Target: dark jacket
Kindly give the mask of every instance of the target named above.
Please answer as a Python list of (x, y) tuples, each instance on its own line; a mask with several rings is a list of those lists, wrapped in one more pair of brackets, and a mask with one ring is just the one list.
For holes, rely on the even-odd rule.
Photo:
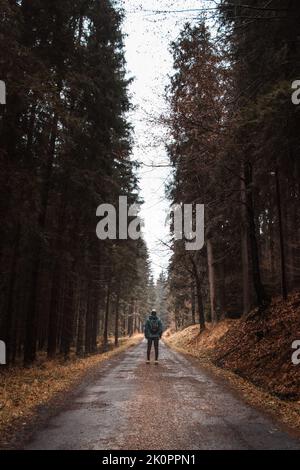
[[(144, 330), (145, 338), (147, 339), (160, 338), (162, 334), (163, 330), (163, 326), (161, 321), (159, 317), (156, 315), (152, 315), (152, 313), (146, 321)], [(153, 321), (156, 321), (158, 324), (158, 330), (155, 332), (152, 331), (151, 326)]]

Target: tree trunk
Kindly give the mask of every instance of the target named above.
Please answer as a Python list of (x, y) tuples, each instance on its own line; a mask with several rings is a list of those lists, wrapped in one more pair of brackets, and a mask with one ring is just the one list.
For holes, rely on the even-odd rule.
[(115, 310), (115, 345), (117, 348), (119, 341), (119, 310), (120, 292), (120, 287), (118, 287), (117, 294)]
[(253, 198), (253, 192), (252, 187), (253, 183), (252, 166), (249, 162), (247, 166), (247, 171), (245, 171), (245, 176), (247, 192), (247, 211), (249, 231), (250, 245), (252, 265), (252, 270), (253, 282), (255, 290), (257, 300), (257, 304), (260, 310), (264, 310), (267, 305), (267, 299), (264, 287), (261, 280), (261, 274), (259, 258), (259, 252), (256, 231), (255, 216)]
[(207, 253), (208, 269), (209, 285), (210, 297), (211, 319), (212, 323), (216, 323), (218, 319), (217, 318), (216, 312), (215, 289), (215, 275), (214, 260), (212, 243), (210, 238), (208, 238), (207, 241)]
[(88, 280), (87, 295), (87, 304), (85, 320), (85, 354), (87, 355), (91, 353), (91, 340), (92, 312), (92, 294), (91, 283), (92, 285), (91, 279)]
[(108, 349), (108, 323), (110, 307), (111, 286), (111, 282), (109, 281), (107, 288), (106, 304), (105, 313), (104, 327), (103, 340), (103, 347), (104, 351), (107, 351)]
[(196, 323), (195, 313), (196, 309), (195, 296), (195, 285), (193, 281), (191, 284), (191, 298), (192, 316), (192, 324), (195, 325)]
[(225, 262), (224, 260), (220, 263), (219, 268), (219, 275), (220, 279), (219, 284), (219, 290), (218, 288), (219, 294), (219, 301), (221, 316), (221, 318), (225, 318), (226, 316), (226, 281), (225, 266)]
[(201, 283), (199, 279), (197, 279), (196, 282), (197, 297), (198, 305), (199, 323), (201, 332), (206, 328), (205, 324), (205, 320), (203, 304), (203, 300), (201, 287)]
[(271, 276), (272, 294), (276, 293), (277, 278), (275, 264), (275, 245), (274, 228), (273, 224), (274, 220), (273, 204), (270, 205), (269, 226), (269, 256), (270, 270)]
[(241, 177), (241, 189), (242, 215), (241, 238), (242, 267), (243, 300), (243, 314), (246, 315), (250, 312), (250, 290), (249, 267), (248, 242), (248, 236), (247, 213), (247, 198), (245, 178), (245, 170), (243, 165)]
[(20, 232), (20, 224), (18, 224), (14, 241), (13, 245), (13, 249), (12, 260), (10, 271), (10, 278), (8, 292), (8, 300), (5, 325), (4, 329), (5, 331), (6, 355), (6, 365), (9, 366), (15, 356), (15, 348), (16, 346), (15, 341), (16, 331), (14, 331), (14, 308), (15, 286), (17, 278), (17, 263), (19, 256)]
[(202, 332), (205, 328), (205, 318), (203, 305), (202, 290), (202, 285), (200, 277), (198, 271), (196, 263), (192, 256), (190, 258), (191, 260), (196, 286), (197, 301), (198, 307), (199, 322), (200, 328), (200, 332)]
[[(82, 288), (82, 285), (80, 289), (79, 302), (78, 324), (77, 336), (76, 355), (80, 357), (83, 357), (84, 353), (84, 334), (85, 318), (86, 314), (84, 306), (85, 299), (83, 286)], [(85, 284), (84, 281), (83, 284)]]
[(67, 268), (69, 267), (71, 269), (67, 269), (66, 278), (66, 283), (65, 300), (63, 312), (62, 325), (62, 332), (60, 350), (61, 354), (63, 354), (65, 359), (69, 359), (70, 350), (73, 337), (74, 319), (74, 298), (73, 277), (74, 261), (73, 266), (69, 266), (69, 263), (66, 263)]
[(92, 303), (92, 319), (91, 340), (91, 350), (93, 354), (97, 351), (97, 347), (98, 327), (98, 297), (97, 290), (94, 286), (92, 293), (93, 302)]
[(60, 271), (61, 269), (60, 264), (60, 260), (56, 259), (55, 262), (52, 279), (52, 284), (50, 302), (49, 320), (48, 333), (48, 341), (47, 352), (48, 358), (55, 358), (58, 341), (59, 304), (60, 292)]
[(128, 322), (128, 333), (129, 337), (131, 337), (133, 333), (133, 321), (134, 303), (134, 299), (131, 299), (130, 308), (129, 307)]
[(279, 176), (278, 170), (277, 168), (275, 172), (276, 180), (276, 202), (278, 213), (278, 220), (279, 238), (280, 254), (281, 276), (281, 280), (282, 296), (285, 301), (288, 295), (287, 289), (286, 274), (285, 252), (284, 247), (284, 241), (283, 230), (282, 219), (281, 196)]

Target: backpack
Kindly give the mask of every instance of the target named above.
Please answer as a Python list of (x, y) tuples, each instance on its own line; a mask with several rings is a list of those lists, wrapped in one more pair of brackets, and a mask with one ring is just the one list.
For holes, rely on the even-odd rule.
[(153, 334), (157, 334), (159, 330), (159, 319), (157, 318), (153, 318), (149, 320), (150, 326), (150, 332)]

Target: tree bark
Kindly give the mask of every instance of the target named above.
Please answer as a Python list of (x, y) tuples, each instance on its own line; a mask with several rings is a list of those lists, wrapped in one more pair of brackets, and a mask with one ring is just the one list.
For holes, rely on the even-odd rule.
[(57, 345), (58, 341), (58, 332), (59, 310), (60, 284), (60, 261), (56, 258), (53, 272), (50, 302), (49, 320), (48, 333), (48, 341), (47, 352), (48, 358), (53, 358), (56, 354)]
[(198, 271), (196, 263), (192, 256), (190, 258), (191, 260), (193, 272), (195, 280), (197, 297), (198, 311), (199, 318), (200, 332), (201, 332), (206, 328), (205, 323), (205, 318), (203, 305), (202, 288), (202, 283)]
[(192, 324), (195, 325), (196, 323), (195, 313), (196, 311), (195, 294), (195, 286), (194, 281), (192, 281), (191, 286), (191, 295), (192, 319)]
[(91, 291), (91, 279), (88, 280), (87, 293), (87, 305), (85, 319), (85, 354), (87, 355), (91, 353), (91, 328), (92, 320), (91, 322), (92, 317), (91, 300), (92, 302), (91, 296), (92, 298)]
[(111, 287), (111, 282), (110, 280), (107, 286), (106, 304), (105, 313), (104, 327), (103, 340), (103, 347), (104, 351), (107, 351), (108, 349), (108, 323), (110, 308)]
[(259, 256), (259, 252), (256, 231), (255, 214), (254, 209), (253, 196), (253, 192), (252, 188), (253, 182), (252, 166), (250, 162), (248, 162), (247, 167), (245, 171), (245, 177), (247, 192), (247, 211), (249, 231), (250, 245), (252, 265), (252, 270), (253, 282), (255, 290), (257, 300), (257, 304), (260, 310), (264, 310), (267, 305), (267, 299), (264, 287), (261, 280), (261, 274)]
[(218, 319), (217, 320), (216, 309), (216, 303), (215, 296), (216, 298), (215, 287), (215, 277), (214, 260), (212, 242), (210, 238), (208, 238), (207, 241), (207, 253), (208, 269), (209, 285), (210, 297), (211, 319), (212, 323), (216, 323)]
[(119, 311), (120, 291), (120, 287), (118, 286), (116, 301), (115, 312), (115, 345), (117, 348), (119, 341)]
[(13, 331), (14, 327), (14, 300), (15, 288), (17, 276), (17, 263), (19, 256), (20, 232), (20, 224), (18, 224), (16, 229), (15, 240), (14, 238), (12, 260), (10, 271), (10, 278), (8, 290), (8, 300), (6, 316), (5, 327), (5, 338), (4, 338), (6, 345), (6, 366), (9, 366), (13, 362), (13, 358), (15, 358), (15, 351), (16, 345), (15, 343), (16, 331)]
[(242, 273), (243, 295), (243, 314), (246, 315), (250, 312), (250, 290), (249, 267), (248, 240), (248, 235), (247, 212), (247, 198), (245, 178), (245, 169), (243, 165), (242, 169), (241, 180), (241, 193), (242, 211), (241, 242), (242, 264)]
[[(81, 286), (80, 290), (79, 301), (78, 325), (77, 335), (76, 354), (77, 356), (82, 357), (83, 357), (84, 353), (84, 332), (85, 320), (86, 312), (84, 306), (85, 301), (84, 290), (83, 286)], [(86, 285), (85, 284), (83, 281), (83, 285)]]
[(73, 266), (69, 266), (69, 262), (65, 265), (71, 269), (67, 269), (66, 278), (66, 287), (64, 308), (63, 312), (62, 325), (62, 333), (60, 349), (61, 354), (63, 354), (65, 359), (69, 359), (70, 350), (73, 337), (74, 319), (74, 301), (73, 303), (74, 296), (73, 275), (74, 261)]
[(280, 186), (279, 173), (277, 168), (275, 172), (276, 180), (276, 201), (278, 213), (278, 220), (279, 238), (280, 254), (281, 276), (281, 280), (282, 296), (285, 301), (288, 296), (287, 288), (286, 273), (286, 266), (285, 257), (284, 242), (283, 229), (282, 218), (281, 195)]

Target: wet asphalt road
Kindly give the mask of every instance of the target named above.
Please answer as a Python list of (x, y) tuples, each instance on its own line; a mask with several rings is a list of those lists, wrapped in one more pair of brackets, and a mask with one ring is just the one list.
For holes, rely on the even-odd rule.
[(129, 450), (144, 449), (151, 450), (240, 449), (300, 449), (300, 441), (284, 432), (268, 417), (248, 405), (226, 384), (198, 366), (196, 361), (171, 350), (161, 343), (160, 365), (146, 365), (144, 360), (146, 343), (144, 342), (119, 356), (111, 359), (99, 367), (98, 378), (70, 398), (64, 409), (50, 419), (45, 427), (37, 431), (25, 448), (30, 449), (58, 449)]

